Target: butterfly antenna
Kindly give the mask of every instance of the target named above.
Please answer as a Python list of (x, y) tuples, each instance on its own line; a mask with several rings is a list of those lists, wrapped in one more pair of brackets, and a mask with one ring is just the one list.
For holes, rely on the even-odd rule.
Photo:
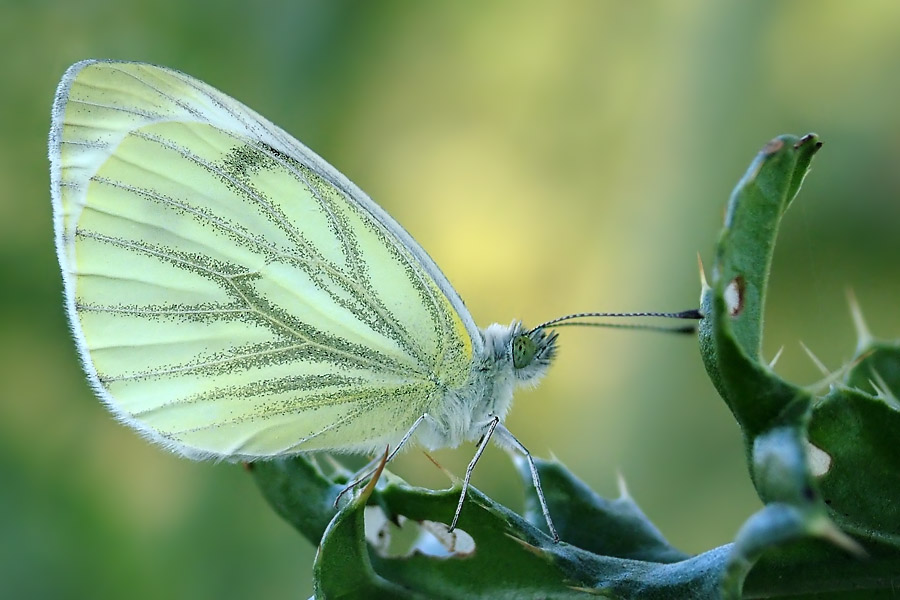
[(594, 327), (612, 329), (621, 329), (647, 331), (652, 331), (665, 333), (686, 334), (692, 334), (696, 332), (697, 328), (696, 324), (692, 323), (688, 325), (668, 326), (645, 324), (632, 324), (600, 322), (566, 321), (552, 326), (552, 328), (573, 326), (574, 327)]
[(619, 313), (595, 312), (575, 313), (550, 320), (540, 324), (529, 331), (529, 333), (550, 327), (568, 325), (591, 326), (612, 327), (653, 330), (678, 333), (690, 333), (695, 330), (694, 326), (670, 328), (647, 325), (623, 325), (581, 322), (582, 319), (601, 318), (638, 318), (643, 317), (700, 320), (704, 317), (697, 308), (678, 312), (641, 312)]

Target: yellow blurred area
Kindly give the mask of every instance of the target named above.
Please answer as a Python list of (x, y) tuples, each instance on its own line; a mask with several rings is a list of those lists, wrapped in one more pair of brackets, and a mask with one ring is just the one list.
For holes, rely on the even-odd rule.
[[(184, 70), (244, 102), (306, 143), (369, 193), (423, 245), (452, 281), (480, 325), (520, 318), (531, 324), (573, 311), (685, 310), (698, 302), (697, 251), (709, 266), (725, 201), (757, 150), (775, 134), (817, 132), (826, 143), (799, 198), (788, 214), (776, 251), (765, 333), (766, 356), (786, 348), (777, 370), (794, 381), (810, 384), (821, 376), (798, 345), (802, 339), (832, 370), (851, 356), (855, 344), (844, 291), (853, 287), (875, 335), (895, 338), (900, 330), (898, 260), (900, 256), (900, 4), (893, 2), (611, 2), (373, 3), (305, 1), (280, 3), (140, 1), (129, 3), (0, 0), (3, 92), (0, 96), (0, 304), (0, 598), (180, 598), (307, 597), (315, 548), (269, 510), (240, 466), (185, 461), (154, 447), (114, 421), (86, 384), (62, 313), (61, 284), (53, 248), (46, 141), (53, 90), (67, 65), (91, 57), (148, 61)], [(540, 388), (519, 393), (507, 425), (536, 455), (555, 455), (600, 493), (614, 496), (620, 472), (635, 500), (676, 546), (695, 553), (727, 542), (759, 504), (746, 475), (739, 429), (707, 380), (693, 338), (569, 327), (561, 331), (560, 356)], [(475, 485), (518, 511), (523, 493), (510, 462), (500, 451), (490, 450), (476, 471)], [(443, 487), (447, 479), (417, 450), (400, 457), (394, 469), (414, 484)], [(473, 448), (436, 453), (442, 464), (461, 476)]]

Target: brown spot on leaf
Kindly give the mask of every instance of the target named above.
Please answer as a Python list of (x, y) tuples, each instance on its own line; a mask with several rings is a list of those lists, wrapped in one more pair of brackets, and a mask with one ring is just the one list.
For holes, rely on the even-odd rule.
[(784, 144), (782, 140), (776, 138), (769, 141), (766, 145), (760, 152), (768, 156), (774, 154), (783, 148)]

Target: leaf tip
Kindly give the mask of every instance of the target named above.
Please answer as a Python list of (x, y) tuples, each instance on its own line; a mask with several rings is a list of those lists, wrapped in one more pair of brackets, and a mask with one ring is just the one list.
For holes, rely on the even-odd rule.
[(857, 353), (861, 353), (870, 346), (874, 339), (865, 320), (858, 300), (852, 288), (847, 288), (846, 293), (852, 320), (857, 337)]
[(521, 546), (521, 548), (535, 555), (543, 558), (549, 553), (543, 548), (530, 543), (508, 532), (504, 532), (503, 535), (504, 535)]
[(390, 446), (386, 446), (385, 452), (367, 484), (355, 502), (360, 503), (365, 503), (371, 495), (375, 488), (377, 482), (385, 468), (390, 451)]
[(621, 471), (617, 471), (617, 482), (619, 494), (619, 498), (623, 500), (630, 500), (631, 498), (624, 476)]
[(700, 253), (698, 251), (697, 256), (699, 275), (701, 286), (701, 295), (700, 299), (701, 305), (704, 297), (711, 288), (708, 282), (706, 275), (705, 270)]
[(813, 352), (804, 342), (800, 341), (800, 344), (804, 351), (816, 367), (825, 378), (830, 377), (831, 373), (824, 363), (816, 356)]
[(813, 143), (813, 152), (817, 152), (822, 146), (823, 142), (819, 139), (817, 134), (811, 132), (806, 134), (799, 139), (793, 146), (795, 150), (800, 148), (810, 143)]
[(859, 559), (863, 559), (868, 558), (869, 554), (860, 543), (841, 530), (830, 519), (824, 517), (816, 521), (813, 532), (821, 538), (829, 542)]
[(768, 364), (769, 370), (774, 370), (776, 365), (783, 353), (784, 347), (785, 346), (781, 346)]

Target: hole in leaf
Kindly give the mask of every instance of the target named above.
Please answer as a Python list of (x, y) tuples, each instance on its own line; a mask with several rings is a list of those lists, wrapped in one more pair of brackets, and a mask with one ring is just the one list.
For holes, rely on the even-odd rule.
[(724, 292), (724, 297), (729, 314), (733, 317), (737, 316), (742, 311), (744, 304), (744, 289), (745, 285), (743, 276), (737, 276), (729, 283)]
[(386, 558), (406, 557), (415, 553), (442, 558), (463, 558), (475, 552), (475, 542), (471, 535), (459, 528), (449, 533), (447, 524), (425, 520), (420, 522), (409, 519), (399, 514), (398, 518), (399, 526), (387, 519), (382, 509), (377, 506), (366, 506), (365, 511), (365, 535), (368, 542), (379, 555)]
[(832, 459), (828, 453), (811, 443), (807, 441), (806, 448), (807, 459), (811, 474), (815, 477), (820, 477), (828, 473), (830, 469)]

